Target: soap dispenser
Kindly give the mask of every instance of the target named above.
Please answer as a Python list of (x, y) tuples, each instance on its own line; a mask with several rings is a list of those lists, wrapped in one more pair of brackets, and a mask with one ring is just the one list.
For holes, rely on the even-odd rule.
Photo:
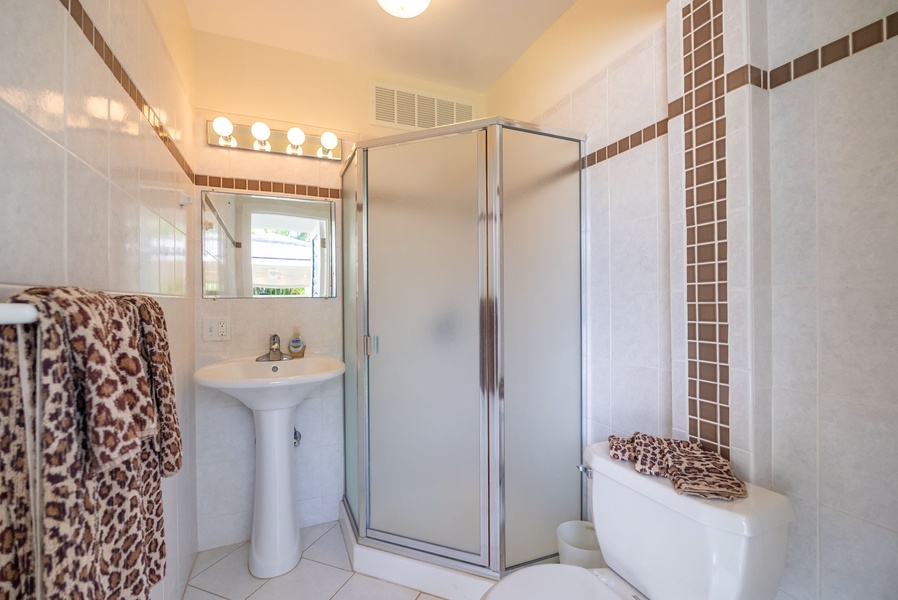
[(293, 334), (288, 346), (288, 353), (294, 358), (303, 358), (305, 351), (305, 344), (300, 334), (300, 328), (298, 324), (294, 326)]

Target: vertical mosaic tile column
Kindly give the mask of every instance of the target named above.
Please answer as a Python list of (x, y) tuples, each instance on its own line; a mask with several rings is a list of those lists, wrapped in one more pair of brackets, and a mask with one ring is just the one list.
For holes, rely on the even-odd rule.
[(697, 0), (683, 9), (684, 92), (682, 103), (685, 139), (687, 319), (688, 417), (690, 439), (700, 441), (705, 448), (719, 453), (726, 458), (730, 457), (727, 287), (726, 121), (724, 95), (726, 91), (726, 78), (724, 73), (722, 0)]

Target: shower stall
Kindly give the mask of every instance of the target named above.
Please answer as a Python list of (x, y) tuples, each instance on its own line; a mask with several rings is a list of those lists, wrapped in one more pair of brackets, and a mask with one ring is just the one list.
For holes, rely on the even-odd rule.
[(361, 142), (343, 166), (342, 200), (345, 388), (345, 503), (358, 543), (478, 574), (496, 576), (514, 568), (551, 559), (557, 552), (555, 529), (561, 522), (581, 518), (583, 492), (579, 470), (582, 446), (581, 315), (581, 136), (499, 118), (492, 118)]

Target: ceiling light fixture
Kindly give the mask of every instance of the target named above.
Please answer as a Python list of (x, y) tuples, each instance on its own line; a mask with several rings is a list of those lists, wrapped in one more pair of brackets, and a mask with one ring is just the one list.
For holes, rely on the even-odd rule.
[(311, 158), (320, 158), (338, 161), (342, 159), (340, 140), (333, 132), (327, 131), (319, 135), (307, 135), (303, 129), (297, 126), (281, 129), (273, 129), (261, 121), (254, 122), (252, 126), (233, 123), (228, 117), (220, 116), (211, 121), (207, 121), (207, 143), (212, 146)]
[(377, 0), (379, 5), (388, 13), (399, 18), (413, 18), (423, 13), (429, 6), (431, 0)]

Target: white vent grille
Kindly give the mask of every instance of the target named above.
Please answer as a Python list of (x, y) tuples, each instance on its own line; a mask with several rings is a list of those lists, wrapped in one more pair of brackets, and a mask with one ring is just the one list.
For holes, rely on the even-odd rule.
[(374, 83), (372, 91), (372, 105), (371, 116), (373, 124), (405, 129), (421, 129), (467, 121), (474, 118), (473, 105), (455, 99), (437, 96), (408, 89), (402, 89)]

